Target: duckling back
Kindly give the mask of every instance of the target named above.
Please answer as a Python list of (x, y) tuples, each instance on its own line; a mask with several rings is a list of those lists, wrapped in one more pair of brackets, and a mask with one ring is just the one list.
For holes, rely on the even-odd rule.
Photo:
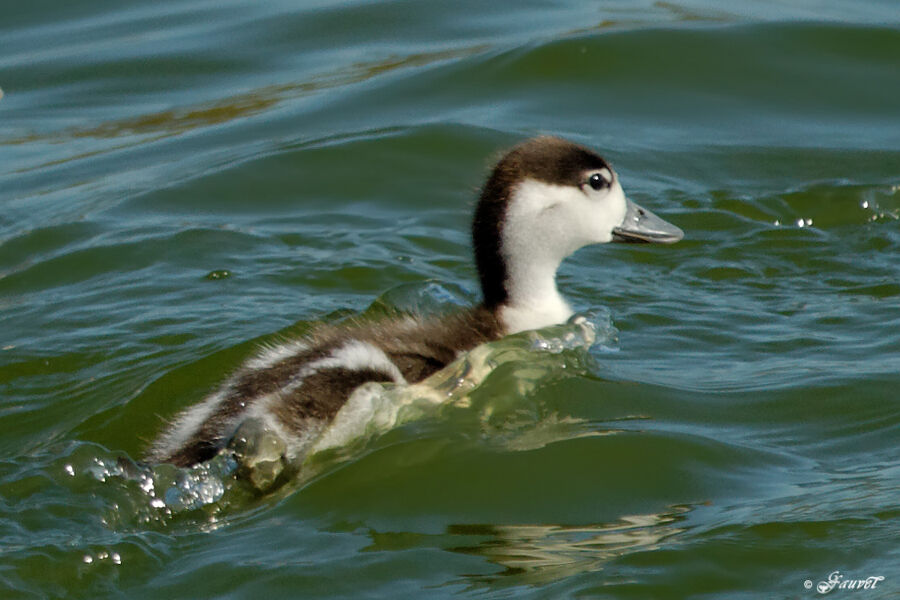
[(212, 394), (177, 417), (160, 436), (147, 455), (149, 461), (188, 466), (210, 459), (227, 446), (243, 423), (252, 422), (272, 433), (275, 439), (282, 440), (284, 459), (292, 463), (297, 461), (334, 417), (356, 389), (369, 382), (416, 383), (438, 371), (464, 352), (482, 343), (502, 337), (501, 327), (494, 313), (481, 306), (445, 318), (423, 320), (411, 317), (358, 326), (321, 327), (305, 338), (262, 349), (260, 353), (247, 361)]

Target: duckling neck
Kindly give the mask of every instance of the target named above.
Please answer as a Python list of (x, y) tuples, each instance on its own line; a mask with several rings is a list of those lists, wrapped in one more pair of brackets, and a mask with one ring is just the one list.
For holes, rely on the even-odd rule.
[(506, 282), (507, 292), (507, 299), (498, 309), (498, 315), (508, 334), (544, 327), (565, 322), (574, 312), (559, 292), (556, 283), (556, 273), (561, 261), (549, 259), (548, 260), (508, 265)]

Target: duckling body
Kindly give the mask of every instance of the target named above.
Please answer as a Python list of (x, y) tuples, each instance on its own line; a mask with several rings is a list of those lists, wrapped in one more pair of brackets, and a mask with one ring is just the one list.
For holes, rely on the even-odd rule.
[(156, 443), (148, 456), (149, 460), (187, 466), (212, 458), (223, 448), (239, 425), (246, 419), (256, 419), (286, 443), (286, 457), (290, 462), (296, 459), (338, 412), (355, 389), (367, 382), (388, 382), (403, 384), (419, 382), (456, 359), (459, 354), (480, 344), (502, 337), (502, 328), (492, 312), (477, 307), (438, 319), (423, 320), (412, 317), (356, 327), (321, 327), (307, 338), (268, 348), (244, 364), (209, 398), (186, 411)]
[(554, 276), (563, 259), (584, 245), (613, 241), (674, 242), (682, 237), (682, 231), (627, 200), (611, 165), (592, 151), (562, 139), (543, 137), (526, 141), (512, 149), (494, 167), (482, 191), (473, 220), (472, 237), (483, 300), (478, 306), (439, 318), (404, 317), (374, 324), (317, 328), (309, 337), (265, 348), (236, 371), (216, 392), (178, 416), (148, 452), (147, 460), (188, 466), (210, 459), (226, 447), (241, 424), (254, 419), (284, 442), (283, 458), (292, 463), (303, 454), (358, 387), (369, 382), (416, 383), (437, 372), (465, 352), (481, 344), (517, 332), (565, 322), (573, 312), (558, 290)]

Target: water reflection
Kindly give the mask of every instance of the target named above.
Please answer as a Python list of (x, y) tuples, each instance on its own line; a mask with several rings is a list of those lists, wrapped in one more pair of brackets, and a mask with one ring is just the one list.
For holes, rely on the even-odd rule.
[(661, 513), (621, 516), (616, 522), (581, 525), (542, 524), (466, 524), (450, 525), (444, 534), (431, 535), (408, 532), (367, 532), (372, 542), (362, 550), (368, 552), (393, 552), (425, 547), (438, 547), (456, 553), (480, 557), (503, 569), (489, 574), (466, 575), (465, 583), (475, 587), (500, 586), (541, 585), (579, 574), (601, 571), (611, 560), (631, 553), (656, 549), (665, 541), (687, 529), (678, 526), (693, 507), (689, 505), (673, 505)]
[(612, 559), (629, 553), (655, 549), (664, 540), (685, 530), (676, 525), (684, 519), (691, 506), (677, 505), (662, 513), (624, 516), (615, 522), (577, 526), (529, 524), (509, 525), (454, 525), (447, 532), (456, 535), (478, 535), (486, 538), (476, 544), (451, 548), (455, 552), (479, 556), (505, 569), (494, 574), (469, 576), (469, 581), (478, 584), (539, 585), (574, 575), (601, 570)]

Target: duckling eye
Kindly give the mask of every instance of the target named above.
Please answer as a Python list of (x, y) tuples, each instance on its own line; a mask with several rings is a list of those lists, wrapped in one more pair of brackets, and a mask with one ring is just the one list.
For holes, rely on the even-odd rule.
[(593, 173), (589, 178), (588, 184), (594, 189), (598, 191), (609, 187), (611, 183), (598, 173)]

